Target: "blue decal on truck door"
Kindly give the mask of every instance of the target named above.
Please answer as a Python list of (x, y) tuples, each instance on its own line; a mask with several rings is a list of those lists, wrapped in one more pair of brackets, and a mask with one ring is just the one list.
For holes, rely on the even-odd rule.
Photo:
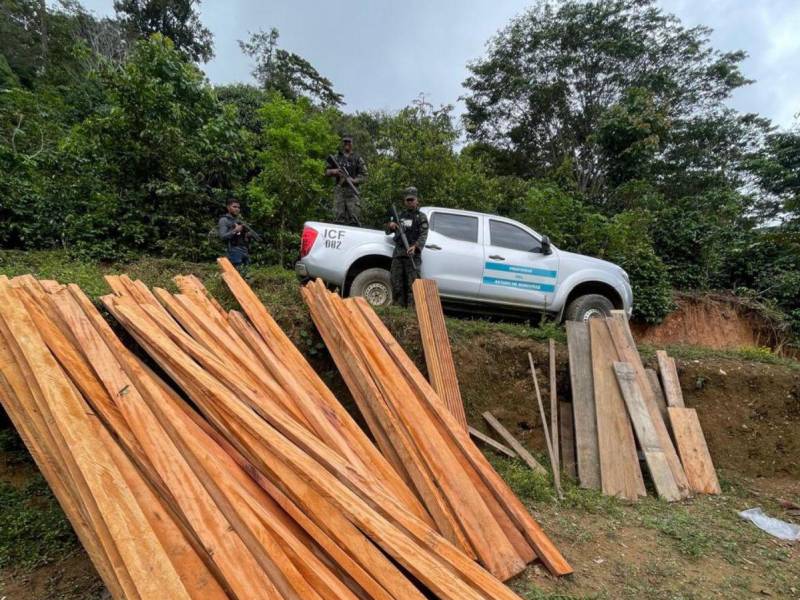
[(497, 275), (506, 275), (506, 277), (484, 275), (482, 283), (489, 285), (544, 292), (554, 292), (556, 287), (554, 283), (538, 281), (536, 279), (556, 279), (557, 271), (524, 266), (489, 262), (485, 262), (485, 271), (498, 271)]

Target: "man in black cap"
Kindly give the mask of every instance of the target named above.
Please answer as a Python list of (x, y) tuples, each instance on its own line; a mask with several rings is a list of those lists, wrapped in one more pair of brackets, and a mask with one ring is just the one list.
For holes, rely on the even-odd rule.
[[(346, 225), (360, 226), (360, 213), (361, 209), (360, 198), (357, 191), (359, 186), (367, 178), (367, 170), (365, 162), (361, 156), (353, 152), (353, 139), (351, 135), (343, 135), (342, 140), (342, 146), (336, 157), (336, 165), (329, 159), (325, 174), (329, 177), (335, 177), (336, 181), (334, 189), (334, 222)], [(348, 179), (344, 172), (345, 170), (349, 176), (349, 180), (352, 186), (348, 184)]]
[[(392, 214), (385, 226), (386, 233), (394, 233), (395, 246), (390, 271), (390, 276), (392, 287), (393, 303), (405, 307), (413, 304), (412, 284), (419, 275), (421, 267), (421, 253), (427, 239), (429, 224), (426, 215), (419, 210), (419, 201), (418, 192), (415, 187), (409, 187), (404, 190), (404, 210), (399, 214), (400, 222), (396, 222)], [(406, 251), (400, 232), (405, 232), (409, 247)]]

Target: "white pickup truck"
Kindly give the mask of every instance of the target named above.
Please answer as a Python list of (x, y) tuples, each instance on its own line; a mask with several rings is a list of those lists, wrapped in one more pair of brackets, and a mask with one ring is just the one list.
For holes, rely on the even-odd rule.
[[(499, 310), (547, 313), (559, 320), (585, 320), (598, 315), (608, 315), (612, 309), (624, 309), (630, 316), (633, 298), (628, 276), (622, 268), (610, 262), (558, 249), (547, 238), (518, 222), (500, 216), (445, 208), (423, 207), (423, 211), (429, 219), (430, 229), (422, 256), (421, 276), (437, 281), (442, 300), (449, 304), (465, 305), (489, 312)], [(338, 287), (345, 296), (363, 296), (374, 306), (391, 304), (389, 272), (394, 238), (382, 231), (318, 222), (306, 222), (302, 233), (300, 257), (294, 268), (301, 279), (320, 278), (329, 285)]]

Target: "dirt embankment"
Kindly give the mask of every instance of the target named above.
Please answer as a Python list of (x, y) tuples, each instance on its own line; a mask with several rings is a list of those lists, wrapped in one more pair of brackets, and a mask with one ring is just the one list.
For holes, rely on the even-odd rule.
[(679, 293), (675, 299), (677, 308), (658, 325), (633, 324), (633, 330), (639, 342), (657, 346), (676, 345), (689, 345), (717, 349), (736, 349), (746, 347), (767, 347), (774, 348), (781, 345), (781, 333), (764, 317), (735, 298), (726, 296), (716, 295), (693, 296)]

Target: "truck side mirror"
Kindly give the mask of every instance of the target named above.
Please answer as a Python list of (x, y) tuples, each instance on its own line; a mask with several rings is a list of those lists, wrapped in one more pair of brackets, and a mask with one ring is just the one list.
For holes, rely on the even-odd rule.
[(551, 245), (549, 237), (547, 235), (543, 235), (541, 239), (541, 254), (548, 255), (552, 253)]

